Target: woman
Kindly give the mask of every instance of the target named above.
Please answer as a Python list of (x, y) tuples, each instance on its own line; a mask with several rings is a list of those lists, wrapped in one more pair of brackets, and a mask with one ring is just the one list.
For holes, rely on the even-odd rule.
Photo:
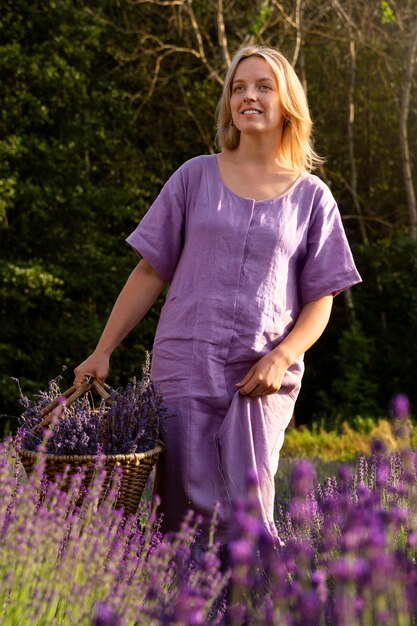
[(303, 375), (303, 354), (320, 337), (328, 322), (335, 294), (361, 281), (353, 261), (336, 203), (328, 187), (308, 171), (320, 161), (311, 146), (311, 121), (304, 92), (291, 66), (276, 49), (260, 47), (239, 49), (229, 69), (217, 112), (219, 154), (202, 156), (189, 160), (172, 175), (135, 231), (126, 240), (142, 258), (121, 292), (94, 353), (75, 369), (75, 382), (80, 384), (87, 374), (103, 382), (108, 372), (110, 354), (150, 308), (167, 281), (171, 283), (158, 325), (153, 350), (152, 379), (160, 385), (168, 411), (160, 430), (167, 447), (157, 471), (164, 530), (175, 531), (189, 508), (202, 515), (201, 545), (205, 545), (215, 503), (219, 503), (217, 540), (226, 545), (230, 536), (233, 500), (245, 494), (247, 470), (255, 470), (259, 478), (258, 498), (265, 528), (276, 538), (273, 516), (275, 475), (286, 428), (291, 418)]

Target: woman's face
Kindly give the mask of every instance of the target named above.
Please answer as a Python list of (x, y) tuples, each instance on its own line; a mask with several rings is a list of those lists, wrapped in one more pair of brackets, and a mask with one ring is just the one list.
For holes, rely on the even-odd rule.
[(251, 56), (241, 61), (237, 67), (232, 83), (231, 89), (230, 104), (233, 123), (240, 132), (249, 134), (270, 132), (277, 133), (283, 122), (283, 115), (276, 78), (268, 63), (260, 56)]

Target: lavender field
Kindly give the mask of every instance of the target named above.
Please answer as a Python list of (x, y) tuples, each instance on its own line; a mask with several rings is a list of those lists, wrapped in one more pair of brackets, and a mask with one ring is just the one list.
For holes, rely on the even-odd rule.
[(336, 476), (318, 484), (313, 464), (304, 459), (294, 464), (291, 476), (291, 498), (285, 509), (277, 506), (277, 522), (282, 545), (272, 545), (259, 522), (251, 492), (256, 486), (256, 476), (248, 476), (248, 499), (236, 505), (234, 540), (230, 547), (230, 567), (222, 572), (215, 537), (212, 548), (196, 563), (193, 557), (192, 544), (198, 530), (198, 522), (190, 513), (175, 541), (166, 541), (158, 531), (157, 513), (149, 511), (146, 502), (136, 516), (125, 519), (120, 511), (112, 507), (118, 483), (100, 504), (102, 473), (99, 469), (94, 483), (80, 502), (82, 474), (75, 476), (68, 492), (61, 490), (59, 480), (52, 484), (42, 480), (42, 466), (28, 479), (16, 457), (11, 438), (0, 443), (0, 492), (1, 504), (0, 599), (1, 623), (7, 626), (21, 624), (81, 626), (176, 625), (196, 626), (214, 624), (351, 626), (381, 624), (405, 626), (417, 623), (417, 570), (416, 566), (417, 522), (416, 456), (410, 448), (401, 445), (395, 453), (387, 454), (379, 442), (375, 442), (372, 457), (361, 457), (355, 466), (340, 465)]

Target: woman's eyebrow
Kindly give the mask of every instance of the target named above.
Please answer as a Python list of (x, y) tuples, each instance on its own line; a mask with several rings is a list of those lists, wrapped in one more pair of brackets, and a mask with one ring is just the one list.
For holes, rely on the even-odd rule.
[[(255, 83), (256, 82), (268, 82), (273, 83), (273, 80), (269, 77), (264, 77), (266, 78), (262, 78), (256, 79)], [(247, 81), (244, 79), (234, 79), (232, 83), (233, 85), (239, 83), (244, 83)]]

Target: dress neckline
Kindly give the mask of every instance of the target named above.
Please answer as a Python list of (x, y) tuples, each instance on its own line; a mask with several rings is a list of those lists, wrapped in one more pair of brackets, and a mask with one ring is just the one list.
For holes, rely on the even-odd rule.
[(256, 199), (249, 197), (243, 196), (233, 191), (224, 181), (219, 167), (218, 158), (218, 154), (213, 154), (214, 168), (216, 172), (217, 177), (222, 187), (228, 191), (231, 194), (241, 200), (250, 201), (256, 204), (273, 202), (281, 199), (287, 195), (297, 186), (300, 181), (304, 178), (305, 172), (301, 172), (289, 187), (279, 195), (270, 198), (260, 199)]

